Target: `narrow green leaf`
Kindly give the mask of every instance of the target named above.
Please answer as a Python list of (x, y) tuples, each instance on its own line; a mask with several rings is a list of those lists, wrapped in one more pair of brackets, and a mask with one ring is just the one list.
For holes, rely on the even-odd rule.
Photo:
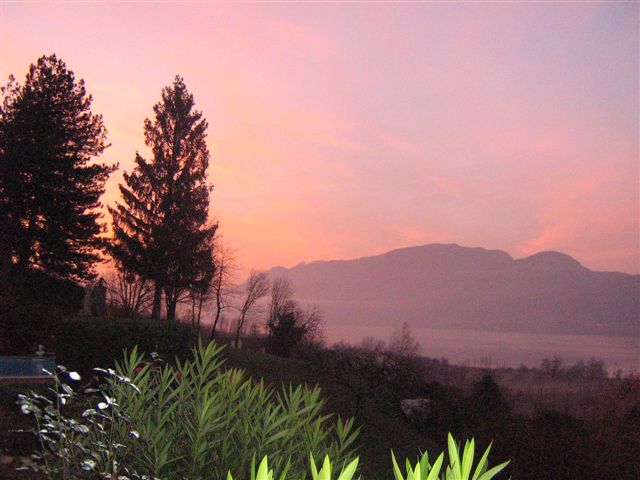
[(469, 480), (469, 474), (470, 476), (474, 457), (475, 442), (473, 437), (470, 442), (466, 442), (462, 460), (462, 465), (461, 474), (462, 480)]
[(412, 473), (414, 479), (417, 480), (421, 480), (421, 474), (420, 463), (418, 462), (413, 472)]
[(256, 480), (256, 462), (255, 453), (252, 458), (251, 465), (251, 480)]
[(331, 480), (331, 463), (329, 458), (326, 454), (323, 464), (322, 469), (320, 473), (319, 480)]
[(511, 461), (506, 461), (501, 464), (494, 467), (488, 470), (483, 474), (479, 477), (479, 480), (489, 480), (491, 479), (506, 467), (510, 462)]
[(266, 454), (265, 456), (258, 467), (257, 476), (257, 480), (267, 480), (269, 471), (268, 470), (268, 460)]
[(404, 480), (404, 478), (398, 465), (394, 454), (392, 450), (391, 453), (394, 473), (395, 477), (395, 480)]
[(421, 471), (421, 476), (424, 477), (428, 474), (430, 469), (430, 465), (428, 461), (428, 452), (424, 452), (421, 457), (419, 463), (420, 463)]
[(342, 471), (337, 480), (351, 480), (357, 468), (359, 460), (360, 459), (356, 458), (354, 460), (349, 463), (343, 471)]
[(456, 480), (461, 480), (461, 469), (459, 456), (458, 449), (453, 437), (450, 432), (448, 435), (448, 441), (449, 461), (451, 469)]
[(436, 460), (431, 468), (431, 470), (426, 480), (438, 480), (440, 472), (444, 458), (444, 452), (442, 452), (438, 458)]
[(492, 444), (489, 444), (489, 445), (485, 451), (479, 462), (473, 475), (472, 480), (478, 480), (479, 476), (485, 472), (487, 468), (488, 456), (492, 446)]
[(312, 475), (312, 479), (315, 480), (318, 478), (318, 471), (312, 453), (310, 453), (310, 466)]

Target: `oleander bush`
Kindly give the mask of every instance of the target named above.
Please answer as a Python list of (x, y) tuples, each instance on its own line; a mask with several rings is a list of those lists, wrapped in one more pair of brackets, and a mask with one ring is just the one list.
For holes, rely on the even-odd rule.
[(253, 458), (269, 454), (273, 467), (295, 477), (304, 476), (309, 452), (321, 457), (328, 455), (340, 466), (353, 458), (353, 446), (358, 433), (351, 420), (343, 421), (322, 413), (323, 402), (318, 388), (290, 387), (277, 391), (260, 382), (254, 383), (238, 369), (222, 369), (221, 348), (212, 343), (195, 349), (192, 360), (179, 361), (173, 367), (157, 357), (147, 360), (134, 349), (115, 369), (95, 369), (101, 376), (101, 383), (82, 389), (72, 386), (79, 381), (80, 376), (61, 367), (55, 376), (52, 398), (34, 393), (20, 396), (22, 412), (35, 415), (36, 423), (34, 430), (40, 441), (41, 449), (34, 459), (33, 467), (53, 478), (70, 479), (125, 475), (129, 478), (196, 479), (223, 479), (231, 466), (239, 471), (248, 471)]

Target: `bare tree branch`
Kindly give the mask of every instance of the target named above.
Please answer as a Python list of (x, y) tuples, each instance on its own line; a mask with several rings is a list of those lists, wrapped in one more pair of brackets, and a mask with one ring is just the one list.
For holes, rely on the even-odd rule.
[(268, 278), (264, 272), (259, 272), (255, 270), (251, 270), (250, 274), (245, 287), (244, 299), (239, 308), (240, 313), (236, 327), (236, 332), (234, 345), (237, 347), (239, 344), (239, 337), (247, 316), (254, 312), (258, 306), (258, 301), (269, 293), (270, 285)]
[(215, 309), (214, 318), (211, 330), (211, 338), (215, 336), (219, 321), (223, 312), (232, 306), (232, 299), (237, 293), (237, 286), (234, 281), (237, 271), (237, 261), (235, 255), (235, 251), (223, 245), (221, 238), (219, 236), (214, 242), (213, 252), (216, 269), (214, 277), (211, 284), (211, 295)]
[(108, 293), (110, 297), (111, 303), (115, 305), (118, 310), (120, 315), (131, 318), (136, 318), (148, 311), (153, 303), (153, 286), (151, 282), (142, 278), (137, 275), (127, 271), (119, 264), (116, 270), (107, 276)]
[(271, 300), (269, 306), (269, 312), (266, 326), (270, 336), (278, 320), (278, 317), (282, 316), (286, 311), (291, 310), (295, 307), (292, 300), (293, 294), (293, 288), (289, 280), (283, 277), (277, 277), (273, 279), (271, 289)]

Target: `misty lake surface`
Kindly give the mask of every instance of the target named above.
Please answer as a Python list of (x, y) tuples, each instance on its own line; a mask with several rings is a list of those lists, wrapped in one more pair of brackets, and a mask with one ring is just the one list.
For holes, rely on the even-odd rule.
[[(560, 357), (565, 364), (572, 364), (582, 360), (586, 362), (593, 357), (599, 360), (604, 360), (608, 371), (612, 373), (619, 369), (626, 373), (631, 370), (640, 371), (640, 338), (636, 337), (545, 334), (480, 331), (460, 329), (445, 329), (422, 327), (411, 327), (414, 338), (421, 344), (423, 355), (434, 358), (446, 358), (452, 364), (475, 366), (501, 367), (538, 366), (544, 358)], [(341, 341), (356, 344), (364, 337), (374, 337), (387, 342), (396, 327), (378, 326), (334, 325), (326, 324), (326, 339), (329, 344)]]

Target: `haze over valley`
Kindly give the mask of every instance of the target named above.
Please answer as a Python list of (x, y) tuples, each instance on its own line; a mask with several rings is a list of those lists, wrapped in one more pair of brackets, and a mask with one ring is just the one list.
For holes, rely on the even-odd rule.
[(607, 358), (609, 364), (628, 368), (639, 367), (638, 338), (640, 334), (640, 275), (589, 270), (571, 257), (558, 252), (542, 252), (516, 260), (504, 251), (462, 247), (455, 244), (431, 244), (394, 250), (380, 255), (349, 260), (321, 261), (299, 264), (291, 268), (276, 267), (267, 271), (270, 277), (285, 277), (291, 281), (297, 300), (318, 306), (323, 313), (328, 340), (358, 342), (362, 337), (371, 336), (385, 339), (406, 320), (422, 344), (425, 356), (443, 356), (457, 362), (474, 362), (491, 357), (495, 364), (537, 364), (543, 358), (557, 355), (570, 360), (585, 360), (592, 356)]

